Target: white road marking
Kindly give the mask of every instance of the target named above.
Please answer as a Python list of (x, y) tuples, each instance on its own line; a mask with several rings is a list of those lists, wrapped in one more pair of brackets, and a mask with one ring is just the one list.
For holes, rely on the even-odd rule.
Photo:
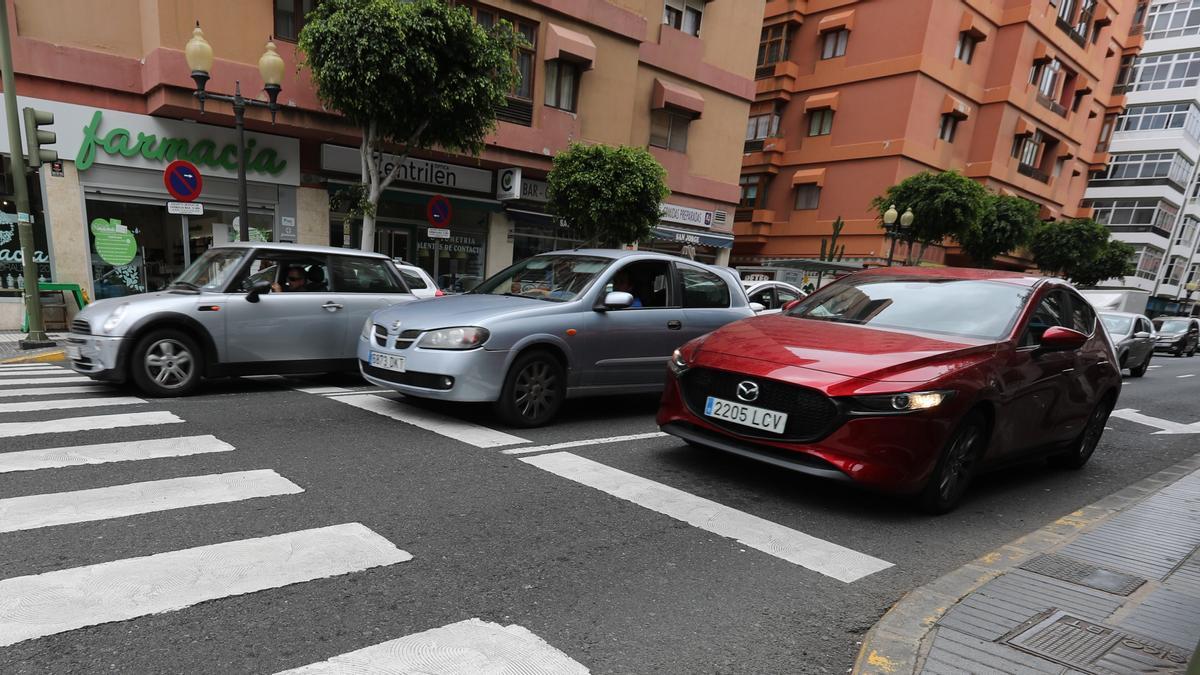
[(1184, 374), (1186, 375), (1181, 375), (1177, 376), (1178, 379), (1195, 377), (1195, 374)]
[(99, 393), (103, 390), (97, 388), (105, 387), (104, 383), (92, 382), (73, 385), (66, 385), (50, 387), (7, 389), (0, 388), (0, 398), (5, 398), (29, 396), (42, 396), (66, 394), (70, 395), (88, 393)]
[(181, 609), (199, 603), (409, 561), (413, 557), (358, 522), (192, 548), (21, 577), (0, 580), (0, 647), (88, 626)]
[(479, 447), (485, 448), (528, 443), (528, 440), (485, 427), (458, 420), (449, 416), (425, 410), (399, 402), (373, 395), (346, 395), (331, 398), (349, 405), (397, 420), (435, 433)]
[(60, 367), (53, 364), (45, 363), (31, 362), (29, 363), (22, 363), (0, 364), (0, 370), (20, 369), (33, 367), (46, 368), (55, 368)]
[(515, 624), (504, 626), (475, 618), (403, 637), (333, 657), (329, 660), (282, 672), (276, 675), (347, 675), (351, 673), (427, 673), (472, 675), (478, 673), (505, 673), (585, 675), (588, 669), (553, 647), (526, 628)]
[(90, 398), (46, 400), (38, 401), (29, 401), (10, 403), (0, 403), (0, 413), (24, 412), (63, 409), (130, 405), (146, 403), (144, 399), (133, 397), (92, 397)]
[(313, 387), (299, 387), (294, 390), (304, 393), (320, 395), (348, 393), (360, 393), (353, 390), (340, 387), (330, 386), (317, 386)]
[(1160, 368), (1163, 366), (1157, 365), (1151, 365), (1147, 367), (1150, 369), (1155, 369)]
[(1154, 435), (1173, 434), (1200, 434), (1200, 422), (1192, 424), (1185, 424), (1145, 415), (1134, 409), (1121, 409), (1112, 411), (1111, 416), (1144, 425), (1161, 429)]
[(0, 438), (53, 433), (60, 433), (164, 424), (181, 423), (185, 421), (170, 412), (158, 411), (153, 412), (112, 415), (89, 416), (29, 422), (20, 422), (0, 423)]
[(64, 372), (73, 372), (66, 369), (53, 366), (23, 366), (25, 367), (12, 368), (4, 370), (0, 370), (0, 377), (6, 377), (13, 376), (24, 373), (41, 373)]
[(59, 376), (55, 372), (54, 376), (44, 377), (29, 377), (5, 379), (0, 379), (0, 386), (31, 385), (36, 385), (60, 383), (77, 383), (91, 381), (88, 377), (81, 375), (67, 375)]
[(0, 533), (109, 519), (190, 507), (231, 502), (263, 497), (300, 493), (304, 490), (272, 470), (253, 470), (220, 474), (192, 476), (120, 485), (101, 488), (0, 499)]
[(893, 566), (893, 564), (659, 483), (565, 452), (526, 457), (520, 460), (560, 476), (600, 490), (616, 497), (671, 517), (709, 532), (733, 539), (745, 545), (827, 576), (849, 583)]
[(641, 440), (669, 436), (662, 432), (650, 432), (646, 433), (629, 435), (585, 440), (571, 441), (548, 445), (522, 448), (514, 448), (503, 450), (503, 454), (516, 455), (586, 446)]
[(0, 473), (37, 470), (41, 469), (194, 455), (201, 454), (234, 451), (233, 446), (210, 435), (171, 438), (52, 448), (5, 453), (0, 453)]

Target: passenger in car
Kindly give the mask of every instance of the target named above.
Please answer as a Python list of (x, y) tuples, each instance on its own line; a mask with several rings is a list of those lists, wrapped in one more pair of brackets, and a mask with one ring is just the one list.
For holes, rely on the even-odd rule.
[(306, 274), (303, 268), (299, 266), (292, 266), (288, 268), (285, 280), (285, 285), (281, 287), (282, 286), (277, 282), (271, 285), (274, 292), (293, 292), (309, 290), (306, 285), (307, 279)]
[(617, 272), (613, 279), (613, 291), (629, 293), (633, 297), (633, 301), (630, 305), (631, 308), (640, 308), (644, 306), (641, 300), (635, 290), (634, 285), (630, 279), (628, 274), (624, 269)]

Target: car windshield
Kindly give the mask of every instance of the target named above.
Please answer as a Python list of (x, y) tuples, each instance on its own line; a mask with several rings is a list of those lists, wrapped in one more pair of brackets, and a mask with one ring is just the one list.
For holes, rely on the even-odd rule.
[(1108, 331), (1114, 335), (1124, 335), (1128, 333), (1132, 324), (1132, 318), (1108, 314), (1100, 314), (1100, 317)]
[(1164, 320), (1161, 324), (1159, 331), (1165, 333), (1180, 333), (1186, 331), (1188, 324), (1188, 320), (1184, 319), (1175, 319), (1171, 320)]
[(473, 294), (507, 295), (534, 298), (556, 302), (565, 302), (576, 298), (583, 293), (602, 271), (612, 263), (611, 259), (591, 256), (575, 255), (539, 255), (527, 259), (499, 273), (483, 282), (469, 292)]
[(865, 277), (840, 281), (805, 299), (785, 313), (789, 316), (817, 320), (865, 325), (881, 328), (935, 333), (973, 338), (997, 339), (1007, 335), (1031, 293), (1031, 289), (1006, 283), (982, 280), (962, 280)]
[(197, 259), (173, 282), (171, 286), (181, 286), (196, 289), (216, 290), (223, 286), (234, 272), (239, 268), (247, 253), (247, 249), (231, 248), (215, 248), (207, 251)]

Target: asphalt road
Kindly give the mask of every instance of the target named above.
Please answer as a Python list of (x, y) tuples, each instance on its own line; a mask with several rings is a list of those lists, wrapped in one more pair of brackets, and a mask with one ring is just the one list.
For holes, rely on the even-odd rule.
[[(595, 673), (838, 673), (850, 668), (863, 633), (907, 590), (922, 585), (1009, 541), (1195, 453), (1200, 433), (1164, 435), (1151, 426), (1114, 418), (1091, 464), (1075, 473), (1035, 464), (983, 477), (957, 512), (933, 519), (895, 501), (654, 437), (505, 454), (554, 444), (654, 433), (655, 397), (573, 401), (561, 422), (538, 431), (503, 429), (484, 408), (402, 404), (353, 380), (240, 379), (209, 384), (194, 398), (27, 412), (9, 404), (137, 395), (103, 388), (11, 397), (12, 381), (64, 375), (60, 370), (17, 376), (0, 371), (0, 646), (0, 673), (276, 672), (472, 618), (521, 626)], [(134, 581), (150, 577), (148, 556), (357, 522), (413, 558), (334, 575), (318, 571), (305, 580), (244, 592), (208, 578), (216, 599), (178, 602), (172, 595), (194, 580), (186, 567), (165, 572), (179, 584), (137, 586), (96, 573), (73, 581), (78, 598), (59, 588), (60, 571), (134, 559)], [(271, 470), (297, 491), (161, 510), (146, 493), (103, 501), (98, 509), (147, 511), (80, 523), (80, 512), (67, 508), (60, 524), (38, 524), (47, 510), (5, 500), (161, 480)], [(1128, 379), (1117, 407), (1181, 424), (1200, 423), (1200, 359), (1157, 358), (1145, 378)], [(229, 451), (47, 468), (22, 467), (10, 452), (206, 435), (233, 446)], [(791, 536), (816, 549), (891, 565), (851, 581), (838, 580), (821, 561), (797, 563), (781, 553)], [(39, 614), (58, 608), (66, 621), (160, 601), (173, 606), (127, 619), (62, 630), (37, 627)], [(241, 575), (245, 561), (224, 549), (205, 558), (220, 574)], [(597, 475), (645, 488), (629, 501), (598, 488)], [(556, 475), (541, 458), (564, 456), (575, 477)], [(5, 639), (15, 624), (32, 625), (33, 639)], [(32, 424), (50, 419), (82, 430), (55, 431)], [(763, 523), (777, 529), (756, 546), (752, 530)], [(125, 427), (98, 430), (96, 418), (121, 419)], [(317, 568), (338, 556), (327, 551), (315, 557)], [(711, 513), (695, 497), (721, 505)]]

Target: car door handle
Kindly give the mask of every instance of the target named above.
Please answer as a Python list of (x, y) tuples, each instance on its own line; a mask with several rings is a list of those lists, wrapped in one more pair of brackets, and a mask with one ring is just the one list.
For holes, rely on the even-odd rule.
[(667, 328), (670, 330), (680, 330), (682, 327), (682, 322), (678, 320), (671, 320), (667, 322)]
[(328, 311), (332, 312), (340, 310), (343, 308), (343, 305), (329, 301), (322, 305), (322, 308)]

